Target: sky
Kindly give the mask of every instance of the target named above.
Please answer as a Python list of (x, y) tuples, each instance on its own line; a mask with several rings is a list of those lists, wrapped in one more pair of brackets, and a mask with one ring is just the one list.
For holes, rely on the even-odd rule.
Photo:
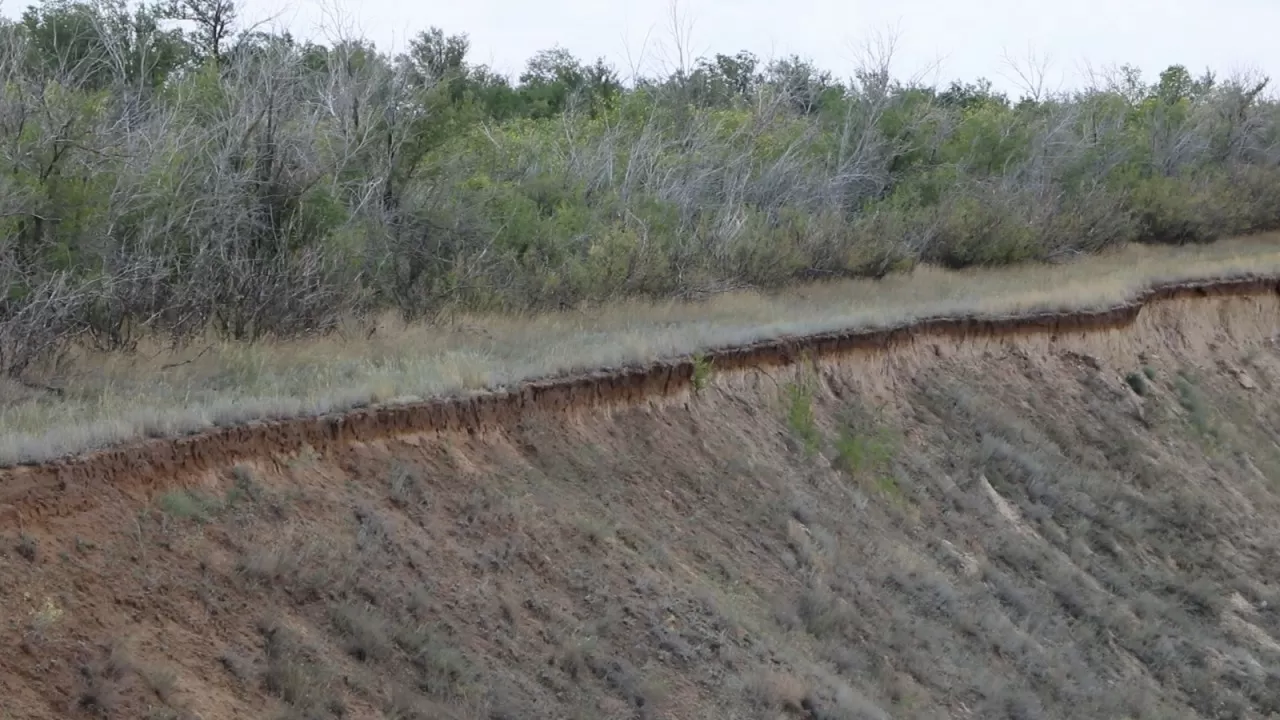
[[(1181, 63), (1197, 74), (1210, 67), (1221, 75), (1248, 69), (1280, 78), (1280, 44), (1275, 40), (1280, 23), (1280, 0), (682, 0), (678, 2), (681, 34), (693, 57), (749, 49), (764, 59), (796, 53), (843, 78), (849, 78), (868, 41), (895, 36), (893, 76), (941, 83), (985, 77), (1016, 96), (1024, 86), (1010, 61), (1025, 69), (1044, 66), (1048, 90), (1080, 87), (1090, 69), (1129, 63), (1141, 67), (1149, 80), (1170, 64)], [(605, 56), (626, 79), (636, 67), (649, 71), (674, 65), (671, 0), (239, 0), (244, 20), (267, 20), (301, 38), (322, 39), (338, 30), (362, 36), (386, 50), (403, 49), (414, 34), (435, 24), (448, 33), (468, 33), (472, 42), (472, 60), (515, 76), (534, 52), (559, 44), (586, 61)], [(18, 0), (2, 0), (5, 14), (16, 15)]]

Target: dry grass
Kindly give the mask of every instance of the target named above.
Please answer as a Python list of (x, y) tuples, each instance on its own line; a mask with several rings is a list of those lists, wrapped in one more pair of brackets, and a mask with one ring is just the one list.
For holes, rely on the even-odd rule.
[(1080, 309), (1116, 303), (1153, 283), (1187, 279), (1280, 272), (1280, 233), (1189, 247), (1132, 247), (1066, 264), (952, 272), (929, 268), (879, 281), (859, 280), (816, 284), (775, 295), (739, 291), (696, 303), (619, 303), (600, 308), (527, 317), (464, 317), (446, 326), (406, 326), (391, 319), (382, 319), (371, 336), (369, 326), (353, 326), (335, 335), (313, 340), (246, 345), (212, 341), (177, 350), (156, 345), (132, 355), (82, 353), (40, 380), (65, 391), (61, 397), (22, 388), (0, 386), (0, 466), (47, 460), (146, 437), (173, 436), (260, 419), (290, 417), (505, 385), (538, 376), (652, 360), (779, 335), (889, 324), (937, 314), (997, 314), (1053, 309)]

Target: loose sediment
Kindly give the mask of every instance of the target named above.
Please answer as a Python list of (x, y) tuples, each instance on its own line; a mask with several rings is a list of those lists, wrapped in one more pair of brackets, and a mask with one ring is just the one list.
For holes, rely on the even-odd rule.
[[(116, 491), (150, 493), (182, 482), (186, 478), (253, 459), (293, 455), (310, 448), (321, 453), (349, 445), (417, 433), (479, 433), (508, 426), (532, 415), (652, 402), (689, 392), (693, 384), (697, 362), (690, 356), (635, 366), (533, 380), (512, 388), (457, 397), (443, 397), (412, 404), (367, 408), (348, 412), (250, 423), (180, 438), (147, 440), (46, 463), (0, 470), (0, 523), (10, 527), (77, 512), (93, 505), (101, 493)], [(807, 358), (821, 362), (857, 352), (890, 353), (898, 347), (919, 342), (960, 342), (1036, 335), (1053, 344), (1061, 336), (1103, 332), (1132, 326), (1144, 309), (1166, 302), (1196, 298), (1265, 296), (1280, 293), (1280, 277), (1248, 277), (1176, 283), (1152, 287), (1128, 302), (1099, 310), (1033, 313), (995, 317), (933, 317), (884, 328), (859, 329), (780, 337), (738, 346), (710, 349), (701, 356), (718, 374), (790, 365)]]

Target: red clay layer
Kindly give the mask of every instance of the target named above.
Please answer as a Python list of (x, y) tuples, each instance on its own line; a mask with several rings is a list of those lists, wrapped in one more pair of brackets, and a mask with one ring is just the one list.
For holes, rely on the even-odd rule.
[[(294, 454), (308, 447), (323, 453), (356, 441), (365, 442), (418, 432), (477, 432), (507, 426), (533, 413), (553, 413), (608, 405), (633, 404), (687, 390), (693, 384), (694, 358), (686, 357), (637, 366), (528, 381), (513, 389), (459, 397), (444, 397), (415, 404), (361, 409), (345, 413), (250, 423), (179, 438), (146, 440), (43, 464), (0, 469), (0, 527), (36, 522), (43, 518), (68, 515), (90, 507), (103, 492), (117, 491), (151, 493), (196, 475), (247, 460)], [(1119, 328), (1133, 324), (1144, 305), (1182, 297), (1245, 296), (1280, 292), (1280, 277), (1251, 277), (1170, 284), (1151, 288), (1133, 301), (1097, 311), (1031, 313), (1001, 317), (934, 317), (886, 328), (837, 331), (777, 338), (704, 352), (718, 372), (789, 365), (808, 357), (820, 359), (854, 351), (883, 350), (927, 336), (945, 338), (1076, 333)]]

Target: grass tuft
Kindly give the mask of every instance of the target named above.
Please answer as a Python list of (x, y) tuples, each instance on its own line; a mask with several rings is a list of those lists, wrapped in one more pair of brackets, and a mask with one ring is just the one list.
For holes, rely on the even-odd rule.
[(24, 532), (20, 534), (15, 549), (19, 556), (30, 562), (35, 562), (38, 556), (39, 541), (33, 536)]
[(1134, 392), (1139, 396), (1146, 396), (1148, 389), (1146, 376), (1137, 372), (1130, 372), (1125, 377), (1125, 381)]
[(160, 507), (162, 511), (171, 516), (183, 519), (192, 519), (202, 523), (209, 522), (223, 507), (222, 503), (214, 498), (207, 497), (193, 490), (179, 489), (164, 494), (160, 499)]
[(714, 361), (705, 354), (701, 352), (693, 353), (692, 359), (693, 367), (693, 374), (692, 379), (695, 392), (699, 392), (708, 386), (713, 369), (713, 365)]
[(822, 442), (821, 432), (817, 425), (813, 410), (813, 394), (811, 388), (800, 379), (786, 386), (787, 400), (787, 424), (800, 441), (806, 453), (810, 455), (816, 454), (820, 449)]
[(1176, 381), (1176, 386), (1179, 404), (1188, 414), (1188, 421), (1197, 434), (1208, 440), (1216, 440), (1218, 436), (1218, 428), (1212, 417), (1212, 411), (1205, 398), (1198, 388), (1196, 378), (1189, 373), (1181, 372)]

